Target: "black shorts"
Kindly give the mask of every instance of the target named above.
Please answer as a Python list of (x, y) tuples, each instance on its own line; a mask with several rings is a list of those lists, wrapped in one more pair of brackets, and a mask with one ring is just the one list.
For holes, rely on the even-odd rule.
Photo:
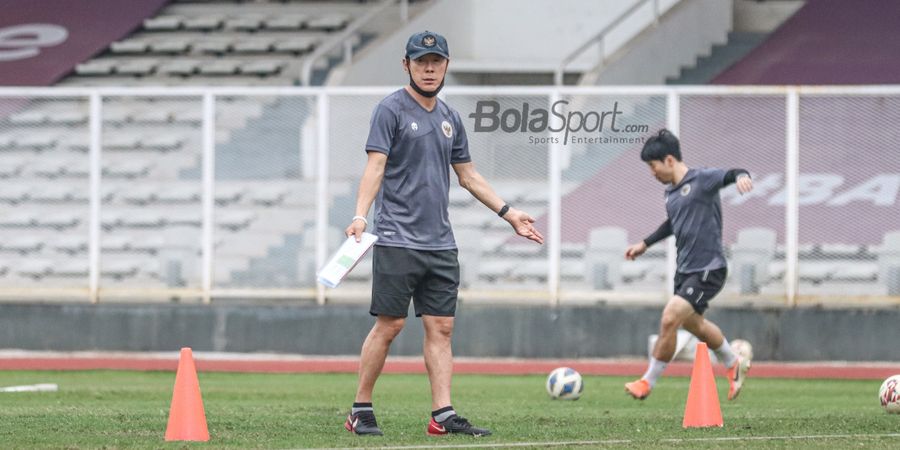
[(411, 298), (412, 299), (416, 316), (426, 315), (451, 317), (455, 315), (460, 276), (457, 249), (432, 251), (383, 246), (376, 246), (373, 255), (373, 277), (372, 300), (369, 314), (399, 317), (407, 317)]
[(708, 302), (714, 298), (723, 288), (727, 275), (727, 268), (709, 270), (700, 272), (686, 273), (676, 272), (674, 280), (674, 293), (688, 301), (697, 313), (702, 315), (708, 307)]

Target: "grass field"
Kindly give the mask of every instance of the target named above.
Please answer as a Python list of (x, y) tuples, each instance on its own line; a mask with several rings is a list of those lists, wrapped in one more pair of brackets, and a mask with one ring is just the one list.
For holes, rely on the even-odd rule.
[[(430, 409), (429, 390), (425, 375), (383, 375), (376, 390), (375, 409), (385, 436), (361, 438), (351, 435), (341, 428), (355, 390), (355, 374), (262, 374), (200, 373), (200, 380), (211, 439), (208, 443), (166, 443), (163, 439), (175, 373), (111, 371), (39, 372), (0, 371), (0, 386), (41, 383), (58, 383), (59, 393), (0, 393), (0, 448), (266, 448), (432, 446), (495, 446), (518, 443), (556, 443), (557, 448), (615, 447), (631, 448), (900, 448), (900, 415), (886, 415), (876, 401), (880, 381), (750, 379), (740, 400), (722, 403), (724, 428), (682, 430), (681, 423), (689, 379), (664, 377), (650, 398), (642, 402), (630, 399), (620, 390), (626, 379), (618, 377), (585, 377), (585, 393), (579, 401), (552, 401), (545, 395), (542, 376), (457, 375), (454, 379), (454, 407), (477, 425), (491, 428), (495, 435), (481, 439), (458, 436), (430, 438), (424, 434)], [(723, 400), (728, 386), (719, 378), (719, 395)]]

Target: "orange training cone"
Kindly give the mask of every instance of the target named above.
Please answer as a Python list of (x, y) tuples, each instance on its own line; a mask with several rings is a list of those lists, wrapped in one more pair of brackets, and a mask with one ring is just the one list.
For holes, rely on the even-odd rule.
[(165, 436), (165, 441), (208, 441), (209, 437), (205, 415), (196, 371), (191, 349), (186, 347), (181, 349), (180, 359), (177, 371), (168, 424)]
[(723, 423), (714, 375), (710, 361), (706, 343), (701, 342), (697, 344), (689, 391), (683, 421), (683, 428), (696, 427), (710, 427), (715, 426), (722, 427)]

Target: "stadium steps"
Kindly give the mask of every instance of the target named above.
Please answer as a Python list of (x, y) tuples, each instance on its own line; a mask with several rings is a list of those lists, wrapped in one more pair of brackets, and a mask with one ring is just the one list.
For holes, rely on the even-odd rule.
[(235, 286), (247, 286), (271, 288), (288, 287), (298, 287), (299, 260), (298, 256), (302, 248), (303, 238), (302, 234), (284, 234), (283, 244), (270, 246), (265, 257), (250, 259), (246, 270), (238, 270), (232, 271), (228, 281)]
[[(262, 108), (262, 114), (254, 119), (250, 119), (245, 127), (231, 131), (231, 137), (227, 142), (218, 144), (216, 148), (216, 180), (251, 180), (297, 178), (301, 170), (299, 133), (284, 133), (278, 131), (294, 128), (299, 130), (303, 123), (297, 120), (298, 111), (310, 111), (315, 106), (310, 100), (304, 97), (286, 97), (268, 104)], [(201, 168), (199, 160), (196, 166), (183, 170), (179, 178), (195, 180), (200, 179)]]
[(724, 44), (713, 46), (709, 55), (699, 57), (693, 66), (682, 68), (679, 76), (667, 78), (666, 83), (670, 85), (697, 85), (708, 84), (717, 76), (747, 55), (767, 38), (768, 33), (740, 32), (731, 32), (728, 36), (728, 41)]

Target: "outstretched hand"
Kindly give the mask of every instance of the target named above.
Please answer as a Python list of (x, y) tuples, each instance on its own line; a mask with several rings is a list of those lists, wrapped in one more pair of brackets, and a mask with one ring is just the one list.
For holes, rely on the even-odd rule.
[(646, 252), (647, 246), (644, 241), (632, 245), (627, 248), (625, 254), (625, 258), (628, 260), (634, 260), (641, 255)]
[(743, 175), (737, 177), (736, 183), (738, 191), (742, 195), (751, 191), (753, 187), (752, 179), (749, 176)]
[(509, 208), (511, 209), (503, 216), (508, 221), (518, 235), (526, 238), (543, 245), (544, 239), (542, 235), (532, 224), (536, 221), (525, 212), (513, 208)]

